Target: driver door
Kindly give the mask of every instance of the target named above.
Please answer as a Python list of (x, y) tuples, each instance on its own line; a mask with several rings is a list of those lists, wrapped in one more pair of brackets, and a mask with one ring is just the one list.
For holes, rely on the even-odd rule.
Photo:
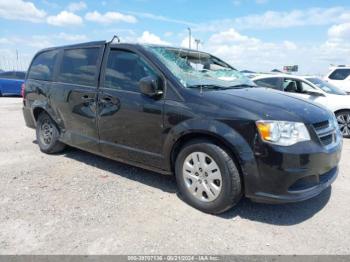
[(103, 154), (116, 159), (148, 164), (155, 167), (161, 166), (162, 160), (163, 130), (163, 109), (164, 101), (162, 97), (158, 98), (153, 98), (142, 94), (139, 90), (139, 80), (144, 77), (149, 76), (160, 75), (158, 71), (144, 58), (140, 54), (124, 49), (115, 49), (111, 48), (108, 53), (101, 79), (98, 96), (98, 124), (101, 150)]

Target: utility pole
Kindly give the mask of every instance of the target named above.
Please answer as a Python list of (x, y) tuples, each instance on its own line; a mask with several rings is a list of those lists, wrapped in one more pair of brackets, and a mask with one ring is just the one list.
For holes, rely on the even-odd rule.
[(191, 29), (192, 28), (188, 27), (189, 37), (189, 49), (191, 49), (191, 35), (192, 31), (191, 33)]
[(19, 66), (18, 62), (19, 60), (18, 49), (16, 49), (16, 68), (17, 66), (16, 70), (18, 71), (19, 68), (17, 67)]
[(199, 44), (201, 43), (200, 39), (195, 39), (197, 52), (199, 49)]

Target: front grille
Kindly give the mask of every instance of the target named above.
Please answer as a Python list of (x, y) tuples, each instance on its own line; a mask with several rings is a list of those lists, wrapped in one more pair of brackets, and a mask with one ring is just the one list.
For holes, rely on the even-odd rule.
[(329, 121), (324, 121), (322, 122), (321, 122), (313, 124), (314, 127), (316, 131), (319, 131), (325, 129), (329, 127)]
[(329, 146), (336, 143), (337, 142), (337, 138), (336, 127), (329, 121), (325, 121), (321, 122), (313, 124), (313, 126), (321, 144), (324, 146)]

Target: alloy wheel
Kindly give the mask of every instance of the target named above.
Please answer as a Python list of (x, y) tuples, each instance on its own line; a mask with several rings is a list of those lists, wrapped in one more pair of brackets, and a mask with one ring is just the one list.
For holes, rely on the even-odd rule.
[(343, 136), (350, 136), (350, 114), (349, 112), (345, 112), (337, 115), (337, 119), (339, 126), (339, 127), (341, 131)]

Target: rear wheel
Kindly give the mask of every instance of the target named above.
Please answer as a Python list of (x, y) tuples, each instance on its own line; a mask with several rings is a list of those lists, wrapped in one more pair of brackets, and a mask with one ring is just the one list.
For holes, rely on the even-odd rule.
[(56, 124), (52, 119), (47, 113), (41, 113), (38, 117), (36, 128), (36, 135), (38, 144), (41, 151), (50, 154), (57, 153), (61, 151), (65, 148), (65, 144), (59, 141), (59, 130)]
[(218, 146), (208, 141), (195, 141), (183, 147), (176, 160), (176, 165), (175, 169), (177, 182), (180, 193), (185, 201), (194, 207), (204, 212), (216, 214), (222, 213), (238, 203), (242, 195), (241, 188), (241, 181), (239, 172), (233, 160), (225, 150)]
[(343, 111), (336, 113), (336, 116), (339, 126), (340, 129), (344, 138), (350, 138), (350, 111), (348, 110), (344, 110), (346, 111)]

